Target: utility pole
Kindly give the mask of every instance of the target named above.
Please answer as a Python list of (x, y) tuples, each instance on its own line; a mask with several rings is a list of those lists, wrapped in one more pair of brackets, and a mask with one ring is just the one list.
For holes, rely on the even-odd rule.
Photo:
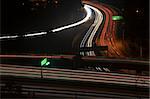
[(43, 66), (41, 66), (41, 78), (43, 78)]
[(142, 59), (143, 55), (143, 49), (141, 45), (140, 46), (140, 56)]
[(124, 34), (125, 30), (123, 30), (122, 38), (124, 43), (125, 38), (124, 37), (125, 35)]
[(139, 55), (140, 53), (140, 58), (144, 57), (143, 56), (143, 51), (142, 42), (140, 40), (139, 44), (140, 42), (139, 48), (140, 46), (139, 51), (140, 49)]

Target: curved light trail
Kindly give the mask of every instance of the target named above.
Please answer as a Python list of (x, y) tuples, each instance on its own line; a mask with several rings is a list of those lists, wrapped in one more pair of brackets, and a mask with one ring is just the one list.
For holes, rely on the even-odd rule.
[(108, 48), (107, 52), (103, 53), (103, 55), (111, 57), (126, 57), (126, 55), (125, 55), (123, 47), (121, 48), (119, 44), (119, 41), (117, 41), (116, 34), (116, 32), (117, 22), (112, 20), (112, 17), (116, 15), (118, 15), (118, 13), (110, 7), (108, 7), (110, 6), (99, 2), (96, 3), (91, 0), (89, 1), (85, 0), (87, 1), (83, 1), (83, 3), (90, 5), (99, 9), (103, 11), (105, 15), (105, 20), (104, 25), (101, 32), (100, 36), (96, 38), (95, 42), (97, 46), (108, 46)]
[(84, 23), (87, 21), (88, 21), (92, 14), (92, 12), (88, 5), (84, 5), (84, 7), (87, 13), (86, 17), (82, 20), (76, 23), (69, 25), (65, 26), (55, 29), (52, 30), (52, 32), (57, 32), (65, 29), (74, 27)]
[[(92, 47), (93, 45), (93, 40), (96, 33), (99, 28), (99, 27), (101, 24), (103, 20), (103, 14), (96, 8), (89, 5), (87, 5), (88, 7), (92, 9), (95, 13), (95, 18), (94, 22), (91, 26), (86, 34), (81, 42), (80, 47), (80, 48), (83, 47)], [(86, 53), (88, 56), (95, 56), (95, 55), (94, 51), (91, 51)], [(84, 52), (79, 53), (82, 55), (84, 55)]]
[[(51, 32), (56, 32), (61, 31), (65, 29), (71, 28), (82, 24), (89, 20), (92, 14), (92, 12), (90, 8), (86, 5), (84, 5), (84, 8), (86, 12), (87, 13), (85, 18), (75, 23), (68, 25), (57, 28), (49, 31), (50, 32), (53, 31)], [(49, 32), (40, 32), (38, 33), (32, 33), (23, 35), (22, 37), (29, 37), (34, 36), (45, 35)], [(14, 36), (4, 36), (0, 37), (0, 41), (2, 39), (8, 39), (20, 37), (17, 35)]]

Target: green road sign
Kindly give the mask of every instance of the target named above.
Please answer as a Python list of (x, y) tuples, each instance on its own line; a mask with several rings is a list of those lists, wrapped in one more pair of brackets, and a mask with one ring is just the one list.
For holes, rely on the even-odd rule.
[(47, 58), (44, 58), (41, 62), (41, 66), (46, 66), (50, 64), (50, 61), (49, 63)]
[(117, 20), (122, 20), (123, 18), (123, 16), (112, 16), (112, 20), (116, 21)]

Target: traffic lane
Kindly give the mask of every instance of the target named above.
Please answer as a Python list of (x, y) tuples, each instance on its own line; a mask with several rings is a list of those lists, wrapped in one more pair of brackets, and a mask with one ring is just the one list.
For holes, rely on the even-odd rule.
[[(98, 30), (100, 25), (101, 25), (103, 19), (103, 15), (102, 14), (98, 9), (88, 5), (88, 7), (92, 9), (94, 11), (95, 15), (95, 19), (93, 23), (90, 27), (89, 29), (82, 40), (80, 44), (80, 48), (83, 47), (92, 47), (93, 45), (93, 40), (96, 34), (97, 30)], [(89, 51), (91, 52), (84, 52), (86, 53), (82, 52), (81, 53), (83, 56), (84, 54), (90, 56), (95, 56), (95, 55), (94, 51)]]
[[(126, 98), (124, 99), (131, 98), (135, 98), (137, 97), (137, 93), (136, 95), (135, 90), (138, 89), (133, 87), (129, 89), (131, 90), (124, 88), (127, 86), (119, 86), (119, 87), (112, 85), (95, 83), (87, 82), (71, 81), (67, 81), (61, 80), (63, 81), (51, 80), (46, 80), (49, 83), (45, 84), (45, 80), (44, 81), (35, 79), (18, 78), (12, 77), (10, 80), (10, 76), (3, 76), (2, 79), (3, 80), (7, 82), (1, 84), (2, 90), (6, 88), (6, 91), (9, 86), (7, 86), (7, 84), (9, 85), (8, 80), (14, 81), (17, 83), (14, 85), (13, 85), (14, 87), (17, 86), (17, 88), (20, 86), (22, 86), (22, 91), (31, 91), (32, 90), (35, 95), (36, 93), (36, 98), (39, 95), (46, 98), (52, 97), (56, 98), (55, 95), (60, 98), (64, 99), (74, 97), (76, 96), (82, 98), (88, 98), (93, 99), (101, 97), (108, 98), (109, 95), (109, 98)], [(144, 97), (148, 97), (148, 90), (146, 90), (145, 93), (140, 92), (140, 96)], [(24, 93), (24, 95), (31, 96), (27, 93), (22, 92)], [(20, 83), (20, 82), (21, 80), (25, 81)], [(45, 95), (48, 95), (48, 97), (45, 97)], [(18, 82), (19, 84), (20, 85), (16, 85)], [(76, 93), (77, 92), (79, 93)], [(52, 94), (49, 94), (50, 93)]]
[[(118, 15), (118, 13), (113, 9), (109, 6), (101, 3), (101, 5), (102, 5), (106, 8), (107, 12), (108, 10), (111, 15), (110, 21), (113, 21), (109, 23), (111, 24), (110, 25), (111, 31), (108, 31), (108, 38), (106, 35), (105, 39), (106, 37), (106, 40), (111, 47), (112, 51), (113, 49), (116, 54), (117, 55), (119, 55), (115, 57), (125, 57), (124, 52), (123, 53), (122, 49), (119, 48), (119, 44), (120, 45), (117, 40), (116, 36), (116, 32), (117, 24), (116, 22), (112, 20), (112, 16), (114, 15)], [(111, 41), (108, 41), (109, 40)]]
[[(16, 65), (0, 64), (1, 65), (0, 69), (1, 73), (1, 75), (9, 75), (21, 77), (21, 76), (25, 77), (34, 78), (41, 78), (42, 75), (44, 77), (42, 78), (49, 79), (72, 80), (77, 81), (92, 82), (112, 84), (118, 84), (122, 85), (137, 86), (149, 87), (149, 77), (145, 76), (128, 75), (126, 74), (111, 73), (97, 72), (90, 71), (76, 70), (63, 69), (49, 68), (42, 68), (41, 70), (41, 67), (28, 67)], [(42, 73), (41, 75), (41, 71), (42, 69)]]
[(9, 39), (13, 39), (17, 38), (21, 36), (21, 37), (25, 37), (36, 36), (45, 35), (51, 32), (55, 33), (56, 32), (57, 33), (58, 32), (66, 29), (75, 27), (84, 23), (89, 20), (92, 15), (92, 12), (90, 8), (86, 5), (84, 5), (85, 13), (86, 11), (86, 16), (81, 20), (79, 20), (76, 22), (69, 24), (66, 23), (66, 25), (62, 25), (61, 27), (58, 27), (54, 29), (50, 30), (44, 29), (45, 30), (34, 31), (30, 30), (30, 32), (27, 32), (27, 33), (23, 35), (24, 34), (15, 35), (13, 35), (1, 36), (0, 39), (1, 40), (5, 39), (3, 40), (7, 39), (5, 40)]
[[(117, 50), (115, 50), (112, 44), (112, 42), (107, 41), (107, 38), (110, 36), (108, 35), (113, 35), (111, 34), (112, 30), (112, 15), (113, 15), (111, 11), (108, 9), (102, 6), (101, 7), (100, 5), (101, 9), (103, 9), (104, 13), (105, 11), (106, 16), (110, 16), (109, 17), (108, 21), (109, 20), (107, 27), (106, 28), (108, 29), (104, 29), (107, 31), (103, 31), (100, 37), (100, 45), (104, 46), (107, 45), (108, 47), (108, 53), (109, 51), (108, 56), (110, 52), (112, 55), (117, 57), (118, 55), (118, 54)], [(106, 38), (106, 36), (107, 34), (108, 36)], [(106, 13), (107, 13), (108, 14), (106, 14)], [(107, 19), (106, 18), (106, 20), (107, 20)]]
[[(56, 50), (61, 53), (61, 52), (65, 52), (70, 51), (71, 53), (71, 51), (74, 47), (73, 43), (75, 42), (74, 38), (75, 38), (79, 39), (76, 36), (82, 33), (85, 33), (86, 29), (88, 28), (91, 23), (90, 23), (92, 19), (93, 18), (89, 18), (91, 17), (91, 13), (90, 8), (86, 7), (86, 5), (85, 4), (85, 9), (87, 13), (86, 17), (79, 21), (66, 26), (54, 29), (50, 32), (32, 33), (32, 34), (30, 33), (20, 37), (20, 38), (8, 40), (9, 41), (3, 41), (2, 44), (2, 49), (4, 53), (6, 52), (12, 51), (12, 53), (14, 53), (24, 51), (21, 53), (40, 53), (40, 48), (41, 50), (41, 52), (47, 53), (47, 52), (51, 53), (56, 52), (52, 50)], [(17, 52), (15, 49), (15, 47), (18, 50)], [(11, 37), (7, 37), (9, 36), (5, 37), (11, 38), (12, 36)], [(7, 49), (11, 49), (8, 51)], [(13, 36), (13, 37), (17, 37), (15, 36)], [(72, 41), (72, 45), (71, 43)], [(6, 45), (7, 43), (7, 47)], [(23, 43), (23, 47), (22, 45)], [(6, 50), (3, 50), (4, 49)]]
[(72, 23), (73, 24), (63, 26), (55, 29), (51, 30), (52, 32), (56, 32), (64, 30), (70, 28), (80, 25), (89, 20), (92, 14), (91, 8), (87, 5), (84, 5), (84, 8), (86, 12), (86, 17), (80, 21)]
[[(116, 57), (121, 56), (119, 51), (115, 46), (114, 41), (107, 41), (105, 40), (109, 38), (105, 36), (107, 35), (106, 34), (110, 35), (111, 36), (112, 34), (115, 39), (114, 35), (115, 37), (114, 33), (110, 34), (111, 33), (108, 33), (112, 31), (113, 32), (115, 31), (111, 29), (113, 28), (112, 27), (113, 25), (114, 27), (113, 27), (114, 29), (115, 27), (114, 24), (115, 25), (116, 24), (112, 23), (112, 18), (111, 20), (112, 16), (113, 14), (114, 16), (114, 12), (116, 15), (116, 12), (115, 11), (111, 11), (111, 10), (104, 6), (103, 5), (103, 4), (96, 3), (85, 1), (84, 0), (85, 3), (93, 5), (102, 10), (103, 10), (106, 15), (106, 19), (104, 27), (102, 32), (100, 36), (100, 40), (100, 41), (96, 41), (97, 45), (108, 45), (109, 44), (108, 48), (109, 47), (108, 53), (109, 51), (109, 57), (111, 53), (111, 56), (115, 56)], [(99, 40), (99, 38), (97, 39), (98, 40)], [(112, 45), (113, 43), (114, 45)]]
[[(96, 25), (93, 30), (87, 42), (87, 47), (93, 47), (94, 45), (93, 44), (95, 43), (92, 43), (96, 41), (93, 41), (95, 36), (96, 36), (96, 34), (99, 28), (102, 23), (103, 20), (103, 16), (102, 12), (101, 12), (97, 9), (93, 7), (94, 11), (95, 9), (96, 15), (96, 22), (93, 24), (97, 24)], [(87, 53), (89, 56), (95, 56), (95, 55), (94, 51), (91, 51)]]
[(31, 53), (35, 54), (50, 53), (57, 52), (55, 53), (60, 53), (66, 51), (72, 52), (70, 51), (73, 50), (72, 43), (73, 42), (75, 37), (79, 35), (81, 35), (87, 31), (87, 28), (89, 28), (91, 24), (90, 20), (89, 22), (84, 23), (81, 25), (76, 27), (61, 31), (57, 33), (50, 33), (46, 35), (38, 36), (34, 37), (21, 38), (13, 39), (5, 41), (1, 41), (1, 53), (8, 53), (21, 54)]
[[(16, 0), (12, 1), (8, 0), (2, 0), (3, 6), (2, 5), (3, 10), (2, 13), (4, 13), (2, 17), (3, 18), (2, 23), (2, 31), (1, 35), (8, 35), (13, 34), (11, 35), (18, 34), (23, 34), (26, 32), (45, 30), (50, 30), (56, 27), (60, 27), (59, 26), (68, 24), (72, 22), (78, 21), (83, 19), (85, 15), (83, 7), (80, 1), (65, 1), (63, 2), (63, 6), (59, 6), (56, 8), (50, 3), (54, 1), (51, 1), (49, 2), (45, 5), (44, 6), (40, 4), (38, 6), (32, 6), (35, 5), (31, 3), (30, 0), (20, 1)], [(72, 6), (70, 9), (67, 8), (68, 4)]]

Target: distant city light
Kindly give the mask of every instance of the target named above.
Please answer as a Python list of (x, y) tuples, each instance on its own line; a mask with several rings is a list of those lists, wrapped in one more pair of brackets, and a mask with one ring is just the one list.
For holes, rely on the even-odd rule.
[(22, 3), (22, 5), (25, 5), (25, 3)]
[(136, 12), (137, 13), (140, 11), (137, 9)]
[(58, 1), (56, 0), (54, 1), (56, 5), (57, 3), (58, 5)]

